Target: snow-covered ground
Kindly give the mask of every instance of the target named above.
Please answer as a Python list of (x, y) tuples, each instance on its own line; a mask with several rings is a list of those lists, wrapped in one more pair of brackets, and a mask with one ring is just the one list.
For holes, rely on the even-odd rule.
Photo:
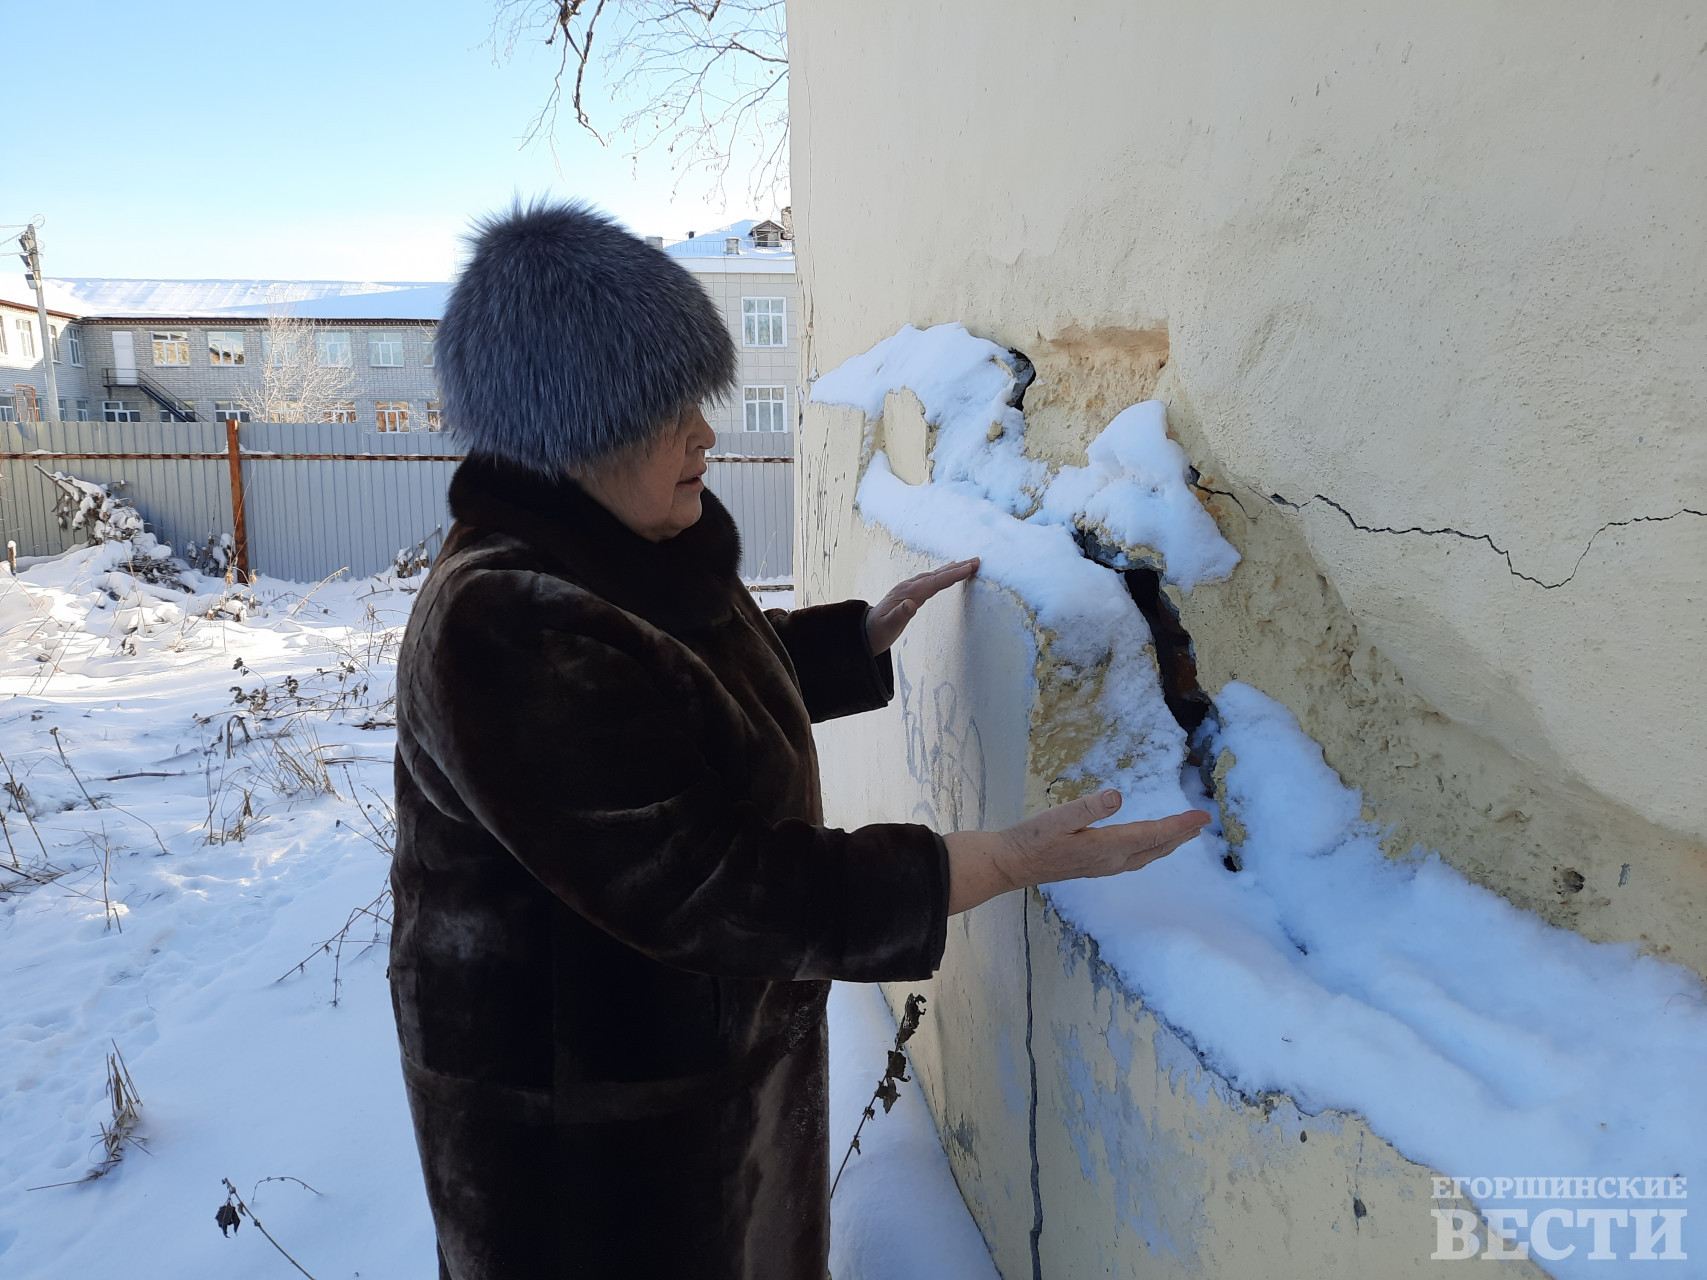
[[(246, 1218), (231, 1238), (214, 1223), (228, 1177), (264, 1227), (311, 1276), (414, 1279), (435, 1274), (432, 1237), (401, 1081), (384, 971), (394, 658), (416, 584), (389, 576), (314, 586), (267, 582), (247, 593), (195, 574), (180, 575), (191, 590), (136, 579), (123, 542), (0, 570), (0, 808), (6, 840), (0, 853), (0, 1274), (12, 1280), (179, 1280), (300, 1275)], [(906, 1085), (895, 1111), (868, 1124), (834, 1207), (837, 1280), (982, 1279), (995, 1276), (955, 1187), (916, 1085)], [(895, 1027), (874, 988), (838, 989), (832, 1008), (833, 1122), (843, 1143), (880, 1076)], [(78, 1183), (102, 1158), (101, 1129), (113, 1123), (106, 1064), (120, 1053), (142, 1102), (133, 1142), (104, 1178)]]
[[(1220, 690), (1204, 747), (1228, 766), (1223, 820), (1161, 863), (1117, 878), (1047, 886), (1050, 900), (1226, 1083), (1252, 1097), (1278, 1090), (1311, 1112), (1334, 1108), (1360, 1113), (1404, 1154), (1445, 1174), (1473, 1179), (1484, 1207), (1517, 1177), (1634, 1179), (1654, 1212), (1678, 1212), (1707, 1152), (1707, 989), (1691, 971), (1552, 927), (1473, 883), (1424, 849), (1401, 861), (1383, 856), (1378, 826), (1361, 818), (1362, 795), (1343, 785), (1287, 708), (1245, 683)], [(1190, 492), (1187, 456), (1167, 435), (1165, 407), (1154, 400), (1125, 409), (1089, 448), (1089, 466), (1049, 469), (1026, 455), (1010, 354), (953, 323), (922, 330), (909, 326), (816, 380), (813, 400), (857, 408), (874, 424), (890, 391), (911, 388), (936, 431), (931, 482), (905, 484), (877, 450), (857, 490), (860, 514), (911, 547), (944, 559), (983, 557), (977, 582), (1016, 594), (1048, 634), (1052, 660), (1104, 674), (1093, 711), (1106, 730), (1075, 768), (1083, 783), (1119, 787), (1127, 802), (1113, 822), (1154, 817), (1189, 807), (1214, 807), (1195, 770), (1184, 768), (1185, 735), (1164, 704), (1144, 620), (1113, 571), (1084, 557), (1072, 532), (1092, 532), (1105, 551), (1154, 564), (1178, 591), (1230, 574), (1240, 559)], [(1571, 1251), (1546, 1263), (1556, 1274), (1597, 1274), (1585, 1220), (1554, 1237)], [(1620, 1219), (1612, 1249), (1625, 1258), (1644, 1247)], [(1701, 1253), (1669, 1274), (1707, 1276), (1707, 1256)], [(1222, 863), (1241, 835), (1242, 872)]]

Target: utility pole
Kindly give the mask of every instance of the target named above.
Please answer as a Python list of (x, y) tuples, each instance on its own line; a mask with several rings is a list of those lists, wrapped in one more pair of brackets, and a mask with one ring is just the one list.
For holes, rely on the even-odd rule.
[(60, 416), (53, 356), (53, 335), (48, 318), (41, 267), (40, 249), (34, 226), (30, 224), (17, 239), (21, 250), (19, 256), (26, 266), (28, 282), (32, 284), (36, 295), (41, 347), (45, 378), (47, 404), (39, 415), (49, 421), (57, 421)]

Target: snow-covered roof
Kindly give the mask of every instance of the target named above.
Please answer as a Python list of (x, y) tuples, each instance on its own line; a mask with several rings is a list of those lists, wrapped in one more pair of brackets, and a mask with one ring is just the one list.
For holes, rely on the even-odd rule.
[[(792, 242), (786, 242), (782, 248), (759, 248), (751, 236), (752, 229), (761, 223), (756, 219), (744, 219), (663, 246), (666, 254), (684, 260), (683, 265), (695, 272), (793, 273), (796, 269)], [(728, 254), (726, 242), (734, 237), (740, 240), (739, 254)]]
[[(446, 282), (296, 281), (241, 279), (175, 280), (92, 277), (57, 277), (48, 279), (46, 290), (49, 307), (82, 316), (263, 317), (278, 309), (309, 318), (344, 319), (374, 318), (405, 319), (438, 319), (449, 287)], [(0, 273), (0, 298), (33, 298), (20, 275)]]
[[(12, 305), (32, 310), (36, 307), (36, 299), (33, 287), (27, 283), (23, 273), (0, 271), (0, 300)], [(46, 304), (50, 311), (72, 316), (83, 314), (75, 300), (59, 283), (49, 280), (44, 289)]]
[[(450, 282), (228, 279), (183, 280), (100, 277), (51, 277), (44, 286), (48, 308), (67, 316), (126, 318), (265, 318), (277, 311), (309, 319), (342, 320), (437, 320), (442, 317), (450, 286)], [(758, 248), (750, 233), (760, 220), (744, 219), (666, 245), (664, 251), (695, 273), (794, 273), (795, 263), (791, 241), (782, 248)], [(0, 272), (0, 299), (33, 309), (34, 293), (20, 272)], [(727, 240), (740, 238), (739, 254), (727, 253)]]

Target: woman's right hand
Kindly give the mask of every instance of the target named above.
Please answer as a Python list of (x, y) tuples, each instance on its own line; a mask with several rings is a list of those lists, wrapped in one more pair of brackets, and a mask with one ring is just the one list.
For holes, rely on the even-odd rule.
[(960, 832), (944, 836), (950, 859), (949, 914), (964, 911), (1007, 891), (1068, 879), (1107, 876), (1142, 867), (1164, 856), (1195, 837), (1213, 819), (1202, 810), (1185, 811), (1162, 819), (1098, 827), (1091, 826), (1118, 811), (1122, 800), (1117, 790), (1106, 789), (1044, 811), (1000, 832)]

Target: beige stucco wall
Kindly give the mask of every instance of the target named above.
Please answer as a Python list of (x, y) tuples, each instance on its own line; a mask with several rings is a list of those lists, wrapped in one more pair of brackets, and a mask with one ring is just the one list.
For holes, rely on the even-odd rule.
[[(795, 177), (808, 369), (829, 369), (902, 325), (956, 320), (1037, 360), (1042, 378), (1026, 402), (1033, 449), (1071, 459), (1112, 412), (1151, 390), (1159, 355), (1170, 422), (1198, 466), (1244, 505), (1222, 498), (1223, 530), (1253, 563), (1195, 605), (1200, 658), (1214, 679), (1239, 674), (1286, 701), (1390, 822), (1531, 906), (1558, 898), (1554, 867), (1579, 869), (1587, 884), (1554, 912), (1595, 936), (1636, 938), (1707, 963), (1688, 920), (1646, 921), (1679, 899), (1707, 907), (1707, 643), (1702, 575), (1707, 512), (1707, 149), (1707, 17), (1664, 4), (1428, 6), (875, 3), (855, 7), (804, 0), (791, 6)], [(1350, 665), (1362, 681), (1353, 697), (1303, 670)], [(1360, 531), (1325, 498), (1371, 529), (1452, 529), (1477, 537)]]
[[(1707, 416), (1707, 148), (1707, 14), (1659, 4), (1432, 6), (875, 3), (790, 5), (794, 179), (806, 373), (829, 370), (900, 327), (952, 321), (1032, 357), (1040, 376), (1027, 397), (1028, 448), (1053, 462), (1083, 461), (1083, 445), (1124, 405), (1157, 394), (1243, 564), (1228, 582), (1200, 587), (1183, 604), (1207, 690), (1241, 678), (1286, 703), (1403, 849), (1420, 842), (1514, 901), (1598, 940), (1625, 940), (1707, 972)], [(1390, 1223), (1376, 1207), (1419, 1195), (1422, 1175), (1351, 1117), (1322, 1118), (1340, 1136), (1282, 1158), (1275, 1117), (1157, 1064), (1155, 1021), (1037, 900), (982, 908), (956, 937), (922, 1049), (925, 1078), (962, 1185), (1009, 1280), (1031, 1272), (1027, 1238), (1038, 1201), (1045, 1209), (1038, 1251), (1080, 1249), (1043, 1273), (1243, 1275), (1276, 1222), (1301, 1242), (1280, 1274), (1401, 1274), (1433, 1247), (1426, 1207), (1414, 1207), (1367, 1256), (1346, 1243)], [(914, 704), (823, 735), (831, 818), (968, 816), (969, 771), (980, 771), (982, 818), (993, 826), (1037, 803), (1058, 769), (1041, 727), (988, 672), (1025, 669), (1026, 618), (1010, 601), (1011, 653), (966, 628), (1004, 615), (989, 601), (910, 640)], [(808, 600), (874, 590), (916, 561), (851, 513), (865, 426), (857, 414), (808, 407), (800, 441), (799, 584)], [(1157, 1172), (1115, 1185), (1106, 1143), (1145, 1141), (1194, 1152), (1188, 1188), (1170, 1210)], [(980, 709), (980, 757), (920, 713), (944, 690)], [(1342, 1183), (1375, 1147), (1385, 1170), (1364, 1218), (1344, 1221)], [(1029, 1006), (1037, 1084), (1008, 1096), (1001, 1066)], [(1133, 1241), (1145, 1213), (1170, 1224), (1171, 1252)], [(1098, 1107), (1089, 1167), (1071, 1136)], [(1037, 1108), (1036, 1143), (1007, 1107)]]

